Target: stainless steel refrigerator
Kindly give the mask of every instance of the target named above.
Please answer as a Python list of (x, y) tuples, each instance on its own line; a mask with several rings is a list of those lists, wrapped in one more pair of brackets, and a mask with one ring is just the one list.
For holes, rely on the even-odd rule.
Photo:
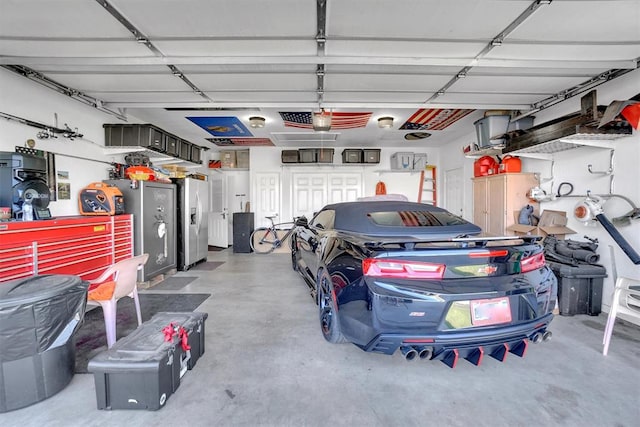
[(208, 249), (208, 221), (209, 199), (209, 186), (207, 181), (190, 177), (185, 178), (175, 178), (171, 180), (177, 185), (178, 191), (178, 269), (185, 271), (197, 263), (207, 259)]
[(139, 281), (145, 282), (176, 267), (177, 263), (177, 245), (176, 184), (150, 181), (108, 180), (104, 182), (117, 186), (123, 194), (126, 213), (131, 213), (134, 217), (134, 254), (139, 255), (145, 253), (149, 253), (149, 259), (139, 274)]

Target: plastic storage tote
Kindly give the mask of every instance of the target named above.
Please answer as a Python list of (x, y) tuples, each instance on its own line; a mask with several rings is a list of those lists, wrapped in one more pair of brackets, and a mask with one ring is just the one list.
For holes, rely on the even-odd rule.
[(572, 316), (576, 314), (587, 314), (593, 316), (600, 315), (602, 298), (603, 278), (607, 277), (606, 270), (603, 266), (586, 264), (582, 264), (574, 266), (548, 261), (550, 267), (558, 279), (558, 302), (560, 315), (567, 316)]

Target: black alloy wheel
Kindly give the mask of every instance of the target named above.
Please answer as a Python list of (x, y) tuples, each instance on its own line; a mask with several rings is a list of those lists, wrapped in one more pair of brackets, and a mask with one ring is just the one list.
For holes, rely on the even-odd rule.
[(317, 281), (318, 302), (319, 310), (319, 317), (321, 329), (324, 337), (329, 343), (344, 343), (346, 340), (341, 332), (339, 320), (337, 312), (337, 305), (332, 290), (333, 289), (331, 279), (326, 270), (322, 270)]

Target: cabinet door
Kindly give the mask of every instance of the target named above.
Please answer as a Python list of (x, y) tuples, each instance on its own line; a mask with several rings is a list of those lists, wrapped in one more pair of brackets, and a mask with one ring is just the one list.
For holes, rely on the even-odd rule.
[[(505, 228), (506, 228), (516, 223), (516, 212), (519, 213), (521, 209), (527, 205), (533, 206), (535, 211), (539, 213), (539, 204), (528, 199), (527, 194), (531, 188), (540, 185), (534, 174), (528, 173), (524, 173), (522, 174), (507, 174), (506, 191), (508, 195), (505, 201), (506, 205), (505, 208), (506, 212), (505, 223)], [(515, 233), (506, 233), (511, 234)]]
[(486, 232), (487, 228), (487, 182), (486, 178), (475, 178), (473, 181), (473, 223), (482, 228), (482, 230)]
[(507, 196), (506, 187), (506, 175), (501, 175), (499, 176), (494, 176), (487, 179), (487, 213), (487, 227), (486, 232), (492, 235), (499, 236), (505, 234), (506, 208), (506, 200)]

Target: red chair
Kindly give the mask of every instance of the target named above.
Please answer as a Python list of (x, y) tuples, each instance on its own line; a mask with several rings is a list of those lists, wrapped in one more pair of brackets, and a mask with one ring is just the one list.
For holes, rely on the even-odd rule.
[(138, 272), (148, 260), (149, 254), (144, 254), (120, 261), (105, 270), (100, 277), (89, 281), (90, 284), (87, 299), (87, 305), (98, 306), (102, 307), (105, 323), (107, 339), (107, 344), (109, 348), (116, 342), (116, 317), (117, 301), (123, 297), (127, 296), (134, 299), (138, 323), (138, 325), (142, 325), (142, 320), (137, 288), (137, 282)]

